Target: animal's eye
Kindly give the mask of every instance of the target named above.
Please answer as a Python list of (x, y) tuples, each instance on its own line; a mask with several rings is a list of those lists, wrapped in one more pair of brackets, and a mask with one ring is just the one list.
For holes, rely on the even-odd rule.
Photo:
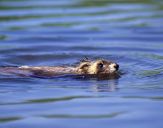
[(104, 65), (101, 63), (99, 64), (99, 68), (103, 68)]

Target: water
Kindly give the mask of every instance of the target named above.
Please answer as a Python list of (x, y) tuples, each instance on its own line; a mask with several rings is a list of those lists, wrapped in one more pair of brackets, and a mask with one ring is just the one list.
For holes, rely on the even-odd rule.
[(114, 80), (104, 80), (100, 81), (91, 79), (87, 80), (66, 78), (50, 79), (30, 78), (4, 77), (0, 76), (0, 127), (5, 128), (27, 128), (31, 127), (48, 128), (54, 127), (61, 128), (70, 128), (74, 127), (83, 128), (105, 128), (112, 127), (153, 128), (153, 127), (162, 128), (163, 126), (162, 120), (163, 116), (162, 110), (163, 102), (163, 9), (163, 4), (162, 0), (139, 0), (135, 1), (129, 0), (114, 1), (108, 0), (58, 0), (60, 1), (42, 0), (37, 1), (27, 0), (0, 0), (0, 65), (18, 65), (30, 65), (34, 66), (43, 65), (62, 65), (75, 63), (85, 56), (92, 58), (103, 58), (115, 61), (120, 65), (120, 70), (125, 73), (121, 78)]

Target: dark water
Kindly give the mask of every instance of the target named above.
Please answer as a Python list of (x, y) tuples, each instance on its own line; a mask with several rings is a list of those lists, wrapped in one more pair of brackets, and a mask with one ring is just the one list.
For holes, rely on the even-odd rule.
[(45, 128), (70, 128), (74, 127), (81, 128), (106, 128), (110, 127), (149, 128), (163, 128), (163, 46), (163, 0), (81, 0), (34, 0), (17, 0), (13, 1), (9, 0), (0, 0), (0, 65), (62, 65), (75, 63), (83, 57), (100, 58), (110, 59), (120, 64), (120, 69), (125, 73), (120, 79), (114, 80), (107, 80), (99, 81), (91, 79), (85, 80), (67, 78), (51, 79), (4, 77), (0, 76), (0, 128), (30, 128), (34, 127)]

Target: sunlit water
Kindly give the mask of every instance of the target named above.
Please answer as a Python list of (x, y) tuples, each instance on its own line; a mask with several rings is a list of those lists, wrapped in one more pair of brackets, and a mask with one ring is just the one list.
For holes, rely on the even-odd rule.
[(30, 128), (34, 127), (45, 128), (70, 128), (74, 127), (81, 128), (106, 128), (110, 127), (143, 128), (162, 128), (163, 126), (163, 70), (163, 4), (162, 0), (127, 0), (114, 1), (108, 0), (45, 0), (27, 0), (0, 0), (0, 65), (4, 66), (8, 65), (12, 66), (27, 65), (62, 65), (75, 63), (85, 56), (92, 58), (103, 58), (115, 61), (120, 64), (120, 70), (125, 73), (119, 79), (113, 80), (104, 80), (100, 81), (92, 79), (88, 80), (66, 78), (50, 79), (6, 77), (0, 75), (0, 127), (5, 128)]

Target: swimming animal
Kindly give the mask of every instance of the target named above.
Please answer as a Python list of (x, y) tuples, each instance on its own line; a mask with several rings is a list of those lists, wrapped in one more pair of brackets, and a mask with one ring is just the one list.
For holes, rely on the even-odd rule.
[(110, 79), (114, 78), (118, 76), (119, 65), (116, 63), (108, 60), (100, 59), (94, 60), (90, 60), (86, 58), (86, 59), (81, 60), (79, 64), (77, 64), (74, 66), (27, 66), (9, 67), (0, 67), (0, 74), (7, 75), (27, 76), (40, 77), (53, 77), (70, 75), (71, 76), (81, 76), (87, 78), (99, 78), (101, 79), (106, 78)]

